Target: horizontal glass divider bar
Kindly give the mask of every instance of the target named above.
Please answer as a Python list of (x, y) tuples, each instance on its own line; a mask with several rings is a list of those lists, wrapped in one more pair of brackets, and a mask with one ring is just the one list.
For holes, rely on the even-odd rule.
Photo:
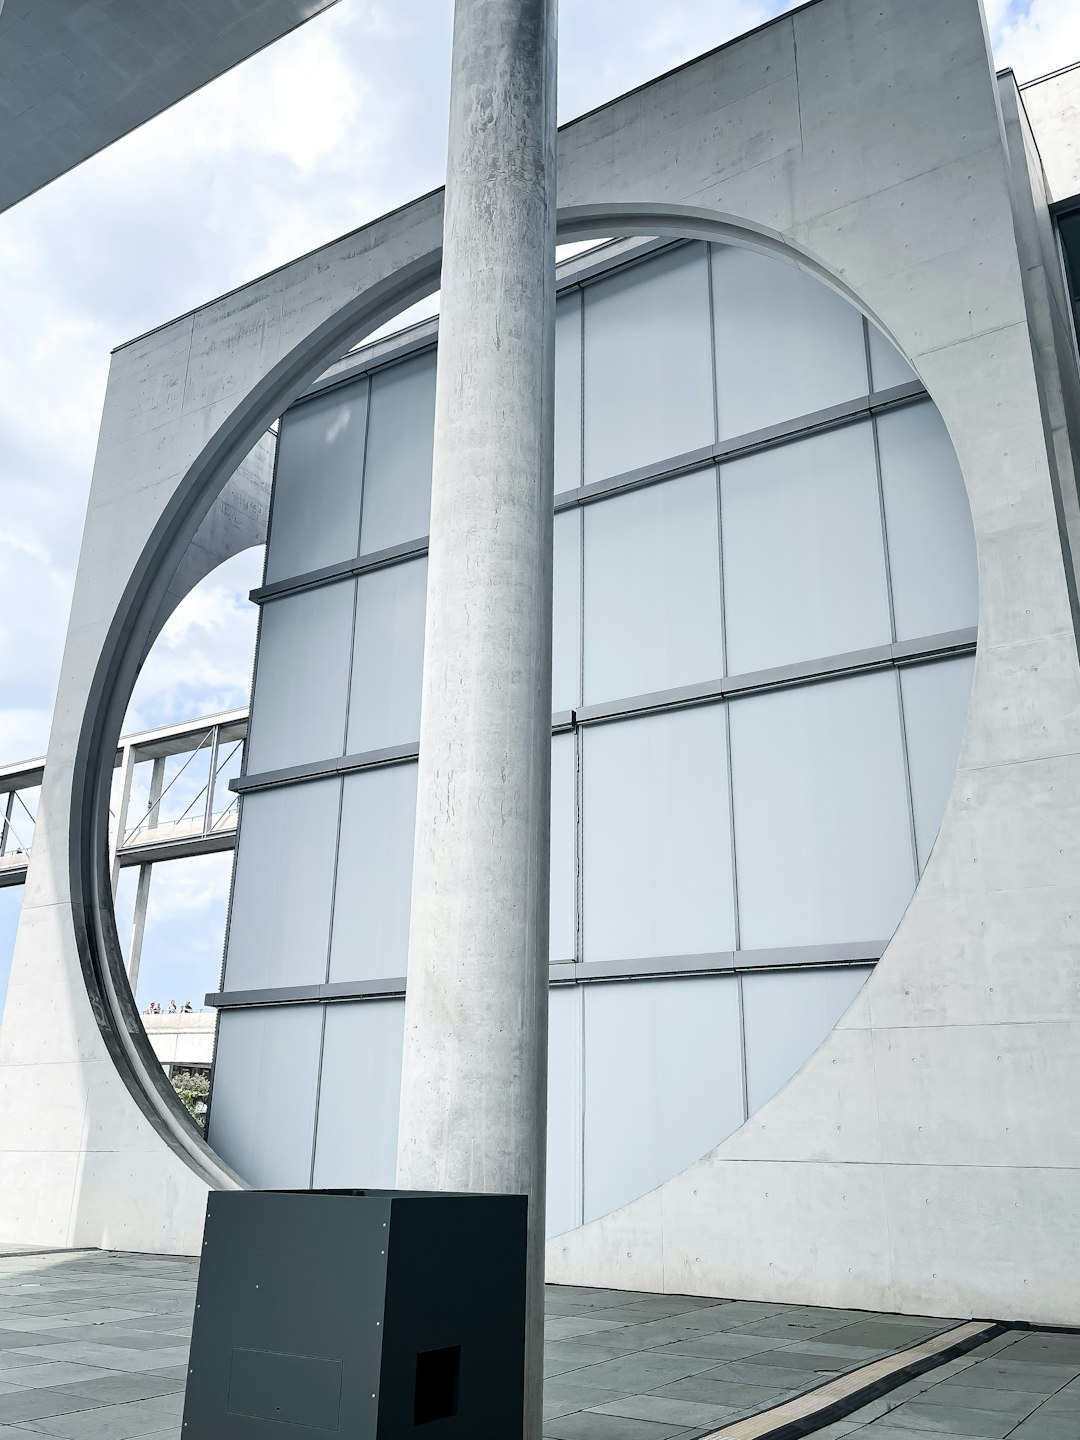
[(370, 981), (338, 982), (292, 986), (268, 987), (245, 990), (208, 993), (204, 998), (204, 1003), (215, 1010), (285, 1005), (324, 1003), (356, 999), (401, 998), (405, 993), (405, 977), (389, 977)]
[(792, 442), (867, 419), (874, 414), (912, 404), (928, 397), (922, 382), (916, 381), (863, 397), (671, 457), (570, 490), (557, 493), (554, 504), (557, 513), (606, 498), (613, 494), (645, 487), (712, 464), (729, 462), (747, 455), (780, 447)]
[[(872, 414), (914, 403), (928, 397), (921, 382), (916, 381), (708, 446), (701, 447), (555, 495), (554, 509), (557, 514), (619, 494), (667, 480), (703, 467), (782, 446), (793, 441), (868, 418)], [(346, 579), (425, 555), (428, 550), (428, 536), (422, 536), (396, 546), (266, 584), (251, 591), (248, 599), (257, 604)]]
[[(315, 381), (289, 408), (344, 384), (350, 383), (425, 350), (436, 348), (439, 317), (437, 313), (402, 328), (400, 344), (394, 345), (393, 333), (358, 350), (352, 362), (345, 355), (338, 363), (342, 368)], [(566, 258), (557, 265), (556, 290), (561, 295), (583, 286), (613, 270), (628, 267), (660, 251), (698, 242), (656, 236), (631, 248), (590, 258), (588, 253)]]
[(410, 762), (418, 758), (419, 748), (418, 741), (402, 745), (274, 770), (241, 776), (229, 782), (229, 790), (241, 795), (252, 791), (306, 781), (354, 773), (366, 769)]
[(118, 864), (122, 868), (190, 858), (198, 855), (222, 852), (234, 849), (236, 844), (236, 826), (234, 822), (229, 828), (211, 831), (172, 840), (157, 840), (145, 843), (132, 843), (120, 848), (117, 853)]
[(893, 660), (899, 665), (936, 657), (947, 658), (950, 654), (971, 652), (975, 649), (977, 640), (977, 627), (969, 627), (955, 631), (942, 633), (929, 637), (895, 642), (892, 646)]
[[(549, 965), (549, 984), (554, 985), (600, 983), (608, 981), (830, 967), (845, 967), (876, 963), (886, 947), (886, 940), (831, 945), (817, 945), (598, 962), (554, 962)], [(274, 987), (207, 993), (204, 1004), (216, 1009), (323, 1003), (401, 997), (405, 994), (406, 977), (389, 977), (371, 980)]]
[(437, 346), (438, 314), (433, 314), (403, 328), (401, 344), (392, 345), (393, 335), (372, 342), (369, 352), (364, 354), (366, 347), (357, 353), (352, 363), (348, 363), (348, 356), (343, 356), (338, 363), (342, 368), (313, 382), (305, 392), (290, 404), (289, 408), (321, 395), (341, 385), (351, 383), (426, 350), (433, 349)]
[[(975, 651), (978, 630), (973, 628), (826, 657), (582, 707), (552, 714), (552, 734), (566, 733), (581, 725), (598, 724), (639, 715), (744, 697), (765, 691), (823, 682), (873, 670), (945, 658)], [(237, 794), (354, 773), (361, 770), (409, 762), (418, 759), (419, 742), (240, 776), (229, 782), (229, 789)]]
[[(601, 962), (579, 962), (552, 967), (552, 983), (597, 983), (609, 980), (633, 979), (714, 974), (734, 974), (753, 971), (837, 967), (877, 963), (888, 941), (879, 940), (844, 945), (787, 947), (774, 949), (746, 950)], [(554, 972), (557, 967), (560, 973), (556, 979)]]
[(645, 487), (713, 464), (715, 460), (715, 446), (708, 445), (626, 472), (589, 483), (580, 487), (558, 493), (555, 498), (555, 511), (559, 513), (605, 498), (613, 494)]
[(260, 605), (278, 598), (352, 578), (426, 555), (428, 550), (428, 536), (423, 536), (418, 539), (299, 575), (267, 584), (249, 592), (249, 601)]
[(972, 628), (900, 643), (894, 643), (714, 680), (577, 708), (574, 712), (575, 723), (580, 725), (621, 718), (630, 715), (744, 696), (768, 690), (822, 682), (859, 672), (936, 659), (973, 651), (977, 640), (977, 628)]

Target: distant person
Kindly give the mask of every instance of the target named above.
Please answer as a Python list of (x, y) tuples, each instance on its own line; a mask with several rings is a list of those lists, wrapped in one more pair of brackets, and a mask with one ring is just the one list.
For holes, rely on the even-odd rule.
[(192, 1013), (193, 1009), (191, 1002), (189, 1000), (185, 1000), (182, 1007), (182, 1013)]
[(177, 1013), (178, 1008), (175, 1000), (170, 1000), (168, 1006), (168, 1013), (173, 1014)]

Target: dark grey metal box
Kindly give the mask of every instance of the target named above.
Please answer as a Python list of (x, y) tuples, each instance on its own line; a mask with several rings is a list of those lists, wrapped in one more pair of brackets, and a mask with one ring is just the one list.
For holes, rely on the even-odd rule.
[(209, 1196), (184, 1413), (183, 1440), (300, 1440), (306, 1436), (342, 1435), (354, 1440), (393, 1440), (408, 1435), (433, 1440), (509, 1440), (522, 1434), (527, 1200), (522, 1196), (453, 1195), (379, 1191), (241, 1191)]

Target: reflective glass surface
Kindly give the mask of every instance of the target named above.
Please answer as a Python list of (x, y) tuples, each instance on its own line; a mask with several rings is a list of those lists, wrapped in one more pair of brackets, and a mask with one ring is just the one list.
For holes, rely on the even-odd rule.
[(429, 522), (434, 416), (436, 359), (433, 349), (376, 372), (371, 380), (370, 413), (366, 451), (360, 545), (361, 554), (369, 554), (425, 536)]
[(839, 404), (868, 393), (862, 315), (840, 296), (796, 266), (740, 247), (712, 246), (712, 272), (717, 378), (717, 403), (720, 439), (728, 439)]
[(713, 406), (706, 255), (701, 245), (666, 252), (585, 288), (584, 452), (586, 484), (712, 443), (715, 433)]
[(890, 643), (891, 635), (883, 537), (872, 428), (866, 422), (798, 441), (720, 466), (728, 672), (738, 674)]
[(351, 385), (338, 387), (287, 411), (281, 422), (274, 482), (266, 577), (268, 583), (353, 558), (357, 546), (367, 409), (368, 381), (363, 379)]
[(718, 677), (723, 673), (721, 626), (719, 545), (715, 470), (711, 468), (623, 494), (584, 509), (584, 700), (590, 703), (649, 693)]
[(583, 732), (583, 813), (584, 959), (593, 961), (710, 953), (730, 949), (734, 944), (732, 884), (724, 710), (710, 705), (592, 727)]

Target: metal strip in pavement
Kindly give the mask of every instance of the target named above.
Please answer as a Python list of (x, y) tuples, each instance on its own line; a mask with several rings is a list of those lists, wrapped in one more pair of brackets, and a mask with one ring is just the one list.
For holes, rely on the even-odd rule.
[(800, 1440), (841, 1419), (908, 1380), (933, 1369), (1005, 1332), (1010, 1327), (996, 1322), (970, 1320), (919, 1343), (848, 1372), (794, 1398), (703, 1435), (700, 1440)]

